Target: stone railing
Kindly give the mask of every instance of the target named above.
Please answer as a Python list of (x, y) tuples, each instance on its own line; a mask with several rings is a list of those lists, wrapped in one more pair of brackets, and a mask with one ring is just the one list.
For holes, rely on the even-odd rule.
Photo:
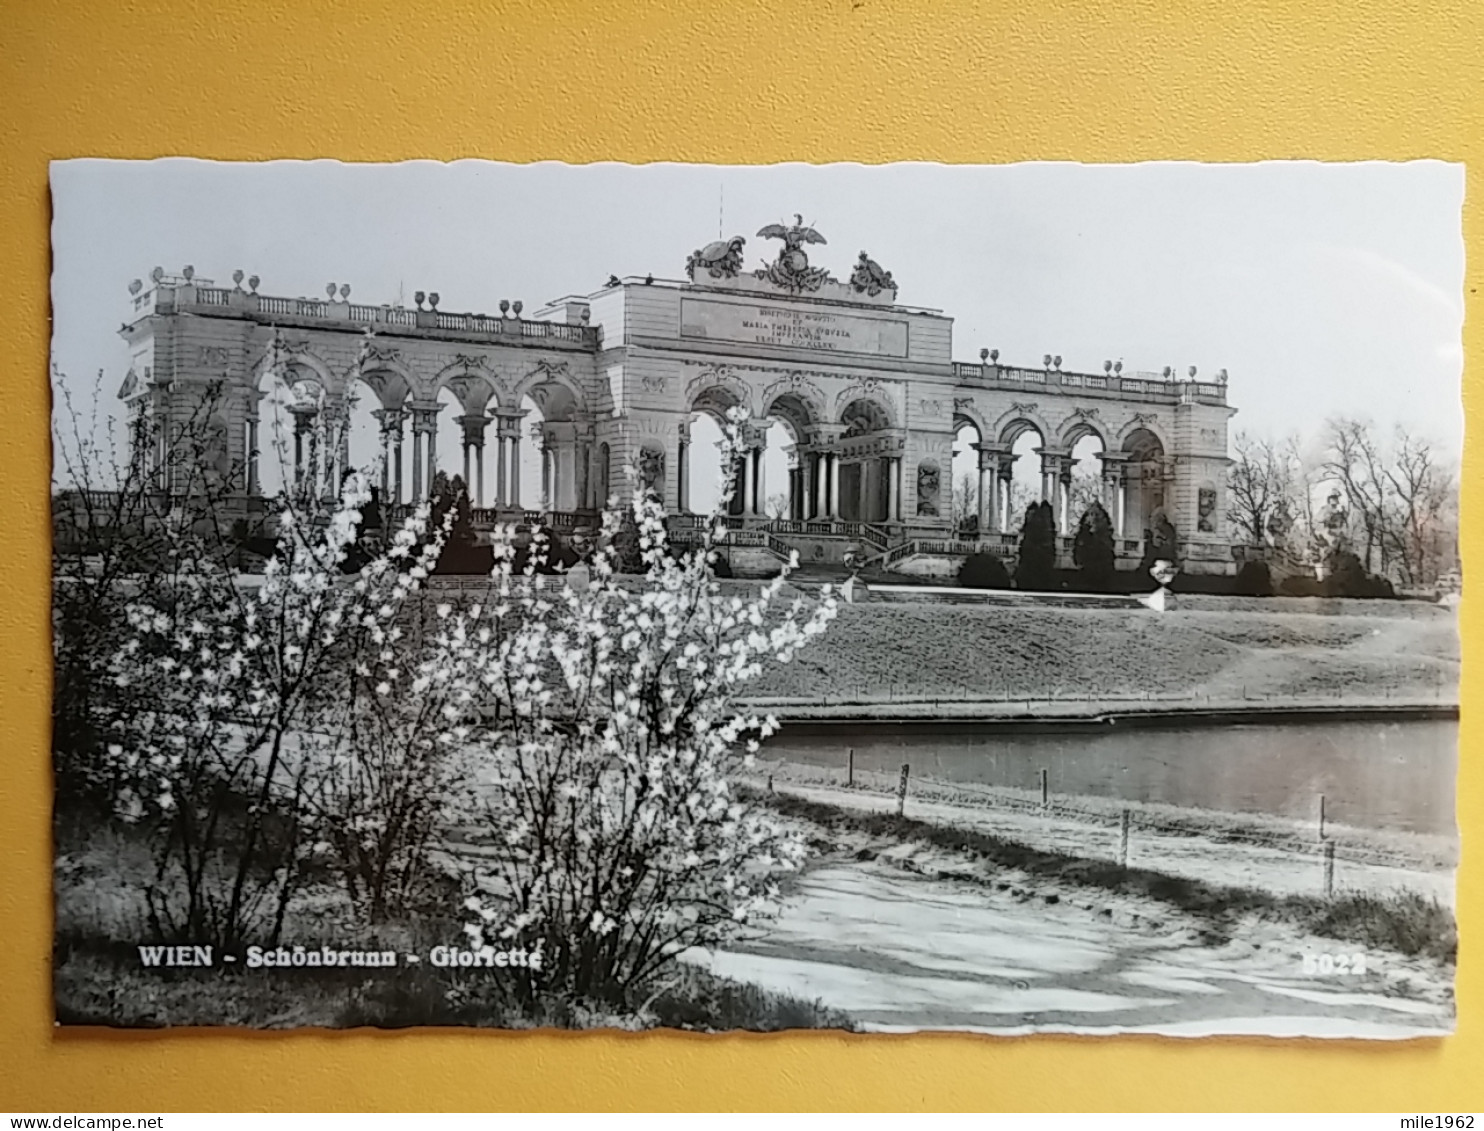
[(488, 527), (503, 523), (512, 524), (518, 529), (528, 529), (535, 526), (558, 532), (568, 532), (586, 527), (596, 527), (601, 524), (598, 512), (529, 510), (506, 507), (475, 507), (470, 509), (471, 521), (479, 526)]
[(1226, 387), (1225, 383), (1163, 378), (1157, 375), (1086, 374), (1054, 369), (1033, 369), (985, 363), (954, 362), (953, 366), (956, 379), (966, 384), (994, 387), (1007, 386), (1056, 386), (1100, 391), (1117, 397), (1178, 403), (1182, 400), (1200, 399), (1226, 403)]
[(532, 321), (510, 316), (473, 313), (453, 313), (421, 308), (411, 310), (391, 305), (375, 306), (338, 301), (271, 296), (238, 289), (185, 283), (161, 284), (132, 298), (132, 307), (136, 316), (196, 311), (221, 316), (227, 312), (249, 318), (289, 318), (357, 328), (421, 329), (500, 339), (532, 339), (592, 349), (600, 343), (599, 328), (562, 322)]

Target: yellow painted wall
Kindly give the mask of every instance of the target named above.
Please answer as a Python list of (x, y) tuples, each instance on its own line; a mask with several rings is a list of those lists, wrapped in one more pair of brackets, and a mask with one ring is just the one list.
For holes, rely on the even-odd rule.
[[(1460, 820), (1465, 832), (1458, 1036), (1447, 1041), (1404, 1044), (919, 1037), (606, 1035), (465, 1033), (129, 1034), (51, 1030), (49, 998), (48, 527), (48, 160), (75, 156), (352, 159), (459, 158), (738, 162), (925, 159), (955, 162), (1425, 158), (1469, 161), (1465, 227), (1469, 246), (1466, 345), (1471, 426), (1479, 408), (1484, 343), (1477, 292), (1484, 255), (1484, 4), (1476, 0), (1268, 0), (982, 3), (876, 0), (477, 3), (104, 0), (7, 0), (0, 12), (0, 309), (6, 346), (0, 431), (0, 500), (7, 571), (0, 616), (0, 1110), (107, 1110), (717, 1106), (1449, 1110), (1484, 1109), (1484, 981), (1475, 931), (1484, 920), (1484, 782), (1480, 715), (1465, 710)], [(1465, 569), (1470, 578), (1484, 548), (1478, 485), (1484, 448), (1471, 430), (1465, 473)], [(1465, 703), (1480, 694), (1481, 602), (1465, 601)]]

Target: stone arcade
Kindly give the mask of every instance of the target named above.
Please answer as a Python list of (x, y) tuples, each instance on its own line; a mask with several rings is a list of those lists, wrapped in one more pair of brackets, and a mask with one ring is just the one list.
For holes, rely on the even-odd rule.
[[(243, 470), (243, 513), (261, 512), (261, 404), (275, 381), (292, 391), (294, 475), (329, 490), (348, 463), (348, 445), (323, 430), (358, 384), (373, 397), (385, 460), (381, 491), (394, 504), (422, 498), (438, 470), (465, 476), (479, 524), (537, 518), (519, 507), (522, 444), (540, 448), (545, 522), (560, 534), (590, 527), (602, 501), (631, 489), (622, 469), (633, 459), (644, 482), (662, 494), (678, 536), (690, 536), (691, 425), (699, 414), (743, 413), (746, 446), (729, 523), (734, 551), (761, 566), (798, 548), (805, 562), (838, 562), (852, 546), (890, 570), (942, 574), (978, 548), (1013, 558), (1020, 518), (1009, 511), (1014, 460), (1038, 458), (1041, 497), (1053, 504), (1066, 558), (1077, 516), (1070, 512), (1072, 447), (1085, 437), (1097, 438), (1103, 503), (1114, 520), (1121, 566), (1135, 565), (1156, 508), (1163, 508), (1177, 532), (1186, 571), (1228, 574), (1235, 567), (1224, 518), (1228, 417), (1225, 383), (1171, 375), (1067, 372), (1049, 358), (1039, 369), (1009, 366), (985, 349), (976, 361), (953, 361), (951, 317), (898, 303), (896, 281), (863, 251), (845, 282), (812, 263), (804, 247), (826, 241), (800, 221), (767, 227), (758, 236), (783, 241), (776, 259), (759, 271), (743, 269), (743, 237), (712, 243), (690, 255), (685, 280), (615, 279), (595, 293), (559, 299), (525, 317), (520, 303), (499, 302), (499, 314), (451, 313), (419, 291), (415, 308), (352, 304), (348, 286), (329, 286), (324, 300), (269, 297), (238, 270), (229, 288), (184, 273), (134, 283), (131, 318), (123, 327), (131, 364), (119, 396), (127, 403), (134, 458), (161, 468), (175, 428), (212, 385), (222, 388), (208, 462)], [(952, 521), (952, 450), (960, 430), (978, 435), (977, 531), (969, 538)], [(762, 452), (768, 444), (782, 444), (789, 456), (787, 517), (767, 518)], [(462, 450), (438, 451), (436, 419), (456, 401)], [(1040, 437), (1032, 457), (1012, 449), (1028, 431)], [(526, 400), (539, 406), (540, 423), (527, 420)]]

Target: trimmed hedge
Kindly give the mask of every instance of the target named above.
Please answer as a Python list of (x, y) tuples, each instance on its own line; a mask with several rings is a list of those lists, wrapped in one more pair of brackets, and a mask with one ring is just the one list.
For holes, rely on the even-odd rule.
[(1011, 589), (1012, 580), (1009, 572), (1001, 560), (995, 555), (985, 552), (979, 552), (968, 556), (957, 573), (957, 583), (960, 588), (973, 589)]

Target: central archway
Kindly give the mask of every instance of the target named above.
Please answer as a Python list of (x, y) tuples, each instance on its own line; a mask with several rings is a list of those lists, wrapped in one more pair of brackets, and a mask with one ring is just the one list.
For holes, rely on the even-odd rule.
[(802, 521), (811, 516), (808, 500), (811, 477), (809, 439), (819, 423), (817, 406), (799, 392), (786, 392), (776, 396), (765, 406), (762, 418), (760, 459), (754, 487), (758, 511), (773, 520)]
[(725, 462), (725, 440), (733, 419), (748, 411), (739, 391), (730, 384), (720, 383), (702, 388), (690, 404), (689, 439), (684, 449), (681, 477), (685, 487), (681, 501), (681, 509), (698, 514), (712, 514), (721, 506), (723, 493), (731, 490), (724, 507), (727, 515), (742, 515), (745, 509), (743, 464), (740, 456), (728, 467)]

